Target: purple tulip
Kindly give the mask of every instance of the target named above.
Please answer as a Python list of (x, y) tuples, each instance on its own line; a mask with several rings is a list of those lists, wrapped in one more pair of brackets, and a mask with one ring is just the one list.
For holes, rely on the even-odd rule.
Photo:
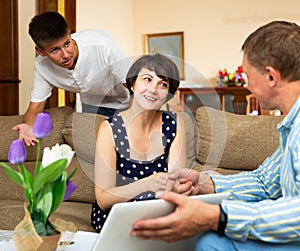
[(76, 189), (77, 188), (75, 184), (70, 180), (68, 180), (66, 186), (66, 191), (63, 201), (66, 201), (72, 194)]
[(8, 161), (12, 164), (20, 164), (24, 162), (26, 160), (27, 156), (27, 152), (24, 144), (22, 140), (18, 139), (19, 140), (15, 140), (11, 143), (8, 155)]
[(32, 131), (34, 136), (39, 139), (47, 137), (51, 132), (53, 128), (52, 120), (51, 119), (51, 115), (47, 112), (42, 112), (37, 115)]

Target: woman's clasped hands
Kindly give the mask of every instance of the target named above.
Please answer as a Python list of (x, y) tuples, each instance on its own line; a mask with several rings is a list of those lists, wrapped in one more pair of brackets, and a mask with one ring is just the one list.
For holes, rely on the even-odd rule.
[(179, 169), (170, 173), (158, 172), (160, 173), (155, 173), (144, 179), (148, 181), (147, 183), (148, 188), (147, 190), (155, 192), (157, 198), (158, 197), (166, 192), (170, 192), (171, 191), (175, 192), (179, 194), (188, 195), (193, 195), (198, 194), (200, 185), (198, 181), (199, 179), (199, 173), (195, 171), (188, 169)]
[(155, 192), (157, 197), (158, 197), (166, 192), (170, 192), (171, 191), (175, 192), (179, 194), (188, 195), (193, 195), (198, 194), (200, 189), (199, 178), (199, 173), (193, 170), (187, 169), (178, 169), (170, 173), (156, 173), (146, 178), (148, 180), (149, 190)]

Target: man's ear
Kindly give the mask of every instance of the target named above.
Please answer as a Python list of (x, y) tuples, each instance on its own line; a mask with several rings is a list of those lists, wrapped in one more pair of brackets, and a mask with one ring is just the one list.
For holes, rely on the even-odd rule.
[(266, 69), (270, 87), (275, 87), (278, 82), (280, 77), (280, 73), (272, 67), (270, 66), (268, 66), (264, 69)]
[(43, 49), (37, 46), (35, 46), (35, 49), (38, 54), (42, 56), (46, 56), (46, 54), (45, 54)]

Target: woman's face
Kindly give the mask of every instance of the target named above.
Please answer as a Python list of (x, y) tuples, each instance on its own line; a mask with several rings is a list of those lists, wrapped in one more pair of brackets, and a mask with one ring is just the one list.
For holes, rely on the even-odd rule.
[(134, 93), (134, 97), (133, 102), (134, 102), (143, 108), (147, 110), (156, 110), (160, 108), (165, 102), (168, 94), (169, 88), (169, 83), (157, 76), (155, 72), (150, 70), (146, 68), (142, 68), (138, 75), (133, 88)]

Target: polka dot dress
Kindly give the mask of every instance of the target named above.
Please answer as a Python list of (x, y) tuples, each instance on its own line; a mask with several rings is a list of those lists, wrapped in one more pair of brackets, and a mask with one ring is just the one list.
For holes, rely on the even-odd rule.
[[(164, 148), (164, 153), (150, 161), (141, 161), (130, 159), (130, 150), (128, 138), (124, 122), (120, 114), (118, 113), (107, 119), (112, 128), (116, 149), (117, 159), (117, 169), (116, 182), (117, 186), (122, 186), (133, 182), (159, 172), (167, 172), (168, 168), (167, 163), (170, 146), (176, 135), (176, 114), (171, 112), (164, 112), (162, 114), (162, 140)], [(102, 210), (95, 201), (92, 207), (91, 219), (92, 225), (98, 233), (100, 232), (110, 210)], [(130, 200), (131, 201), (147, 200), (155, 198), (155, 192), (149, 191), (140, 194)]]

